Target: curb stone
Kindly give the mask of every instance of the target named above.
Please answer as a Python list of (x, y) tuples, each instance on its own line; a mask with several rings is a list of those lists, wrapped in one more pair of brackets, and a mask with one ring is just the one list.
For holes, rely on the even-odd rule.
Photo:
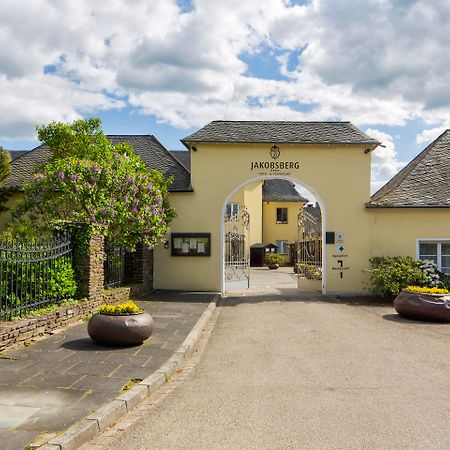
[(213, 298), (184, 341), (168, 361), (155, 372), (143, 380), (131, 389), (110, 402), (102, 406), (93, 413), (82, 419), (54, 438), (39, 448), (43, 450), (75, 450), (84, 443), (93, 438), (101, 431), (110, 426), (129, 412), (143, 400), (167, 382), (176, 372), (179, 365), (192, 354), (203, 330), (215, 311), (221, 295), (217, 294)]

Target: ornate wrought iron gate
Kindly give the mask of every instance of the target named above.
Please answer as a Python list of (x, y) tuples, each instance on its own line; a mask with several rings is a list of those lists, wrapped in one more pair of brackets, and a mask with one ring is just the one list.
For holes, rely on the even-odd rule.
[(249, 232), (250, 218), (249, 214), (245, 208), (241, 206), (239, 210), (231, 215), (225, 215), (224, 220), (224, 251), (225, 291), (229, 291), (239, 289), (244, 289), (249, 287), (250, 254), (249, 247)]
[(321, 217), (312, 214), (304, 207), (298, 215), (298, 229), (299, 235), (297, 247), (297, 260), (296, 267), (299, 277), (311, 280), (322, 280), (322, 244)]

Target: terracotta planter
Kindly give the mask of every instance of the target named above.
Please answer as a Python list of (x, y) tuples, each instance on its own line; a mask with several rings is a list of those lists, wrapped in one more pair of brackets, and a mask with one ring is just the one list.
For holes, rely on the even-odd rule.
[(92, 316), (88, 323), (88, 334), (96, 342), (106, 345), (120, 346), (127, 345), (136, 345), (141, 343), (150, 337), (154, 328), (154, 322), (152, 317), (149, 313), (143, 312), (144, 313), (132, 314), (113, 315), (105, 314), (96, 314)]
[(450, 322), (450, 295), (434, 294), (430, 294), (411, 292), (403, 289), (394, 301), (394, 307), (398, 314), (403, 317), (416, 320), (438, 322)]

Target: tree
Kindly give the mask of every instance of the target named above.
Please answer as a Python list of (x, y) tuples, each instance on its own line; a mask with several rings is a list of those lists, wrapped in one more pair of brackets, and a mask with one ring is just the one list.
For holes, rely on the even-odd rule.
[(36, 170), (32, 181), (24, 186), (24, 197), (13, 215), (23, 223), (28, 222), (39, 228), (50, 228), (57, 223), (83, 223), (90, 224), (118, 244), (132, 251), (138, 242), (151, 246), (156, 245), (167, 231), (170, 220), (174, 217), (174, 212), (168, 202), (168, 186), (172, 180), (165, 180), (162, 174), (155, 170), (149, 171), (143, 162), (133, 151), (132, 147), (125, 143), (113, 145), (102, 131), (100, 119), (93, 118), (86, 120), (79, 120), (69, 124), (53, 122), (48, 125), (37, 127), (39, 139), (50, 148), (52, 155), (49, 161)]
[[(7, 150), (0, 146), (0, 186), (1, 186), (4, 181), (11, 173), (10, 156)], [(8, 210), (6, 206), (6, 202), (7, 202), (10, 196), (10, 190), (2, 187), (0, 187), (0, 208), (0, 212), (4, 212)]]

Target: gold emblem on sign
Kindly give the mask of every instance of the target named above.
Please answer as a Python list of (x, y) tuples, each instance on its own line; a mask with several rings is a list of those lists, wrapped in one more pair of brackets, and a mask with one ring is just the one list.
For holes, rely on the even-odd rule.
[(269, 153), (273, 160), (274, 159), (278, 159), (280, 155), (280, 150), (278, 146), (274, 145), (271, 148)]

